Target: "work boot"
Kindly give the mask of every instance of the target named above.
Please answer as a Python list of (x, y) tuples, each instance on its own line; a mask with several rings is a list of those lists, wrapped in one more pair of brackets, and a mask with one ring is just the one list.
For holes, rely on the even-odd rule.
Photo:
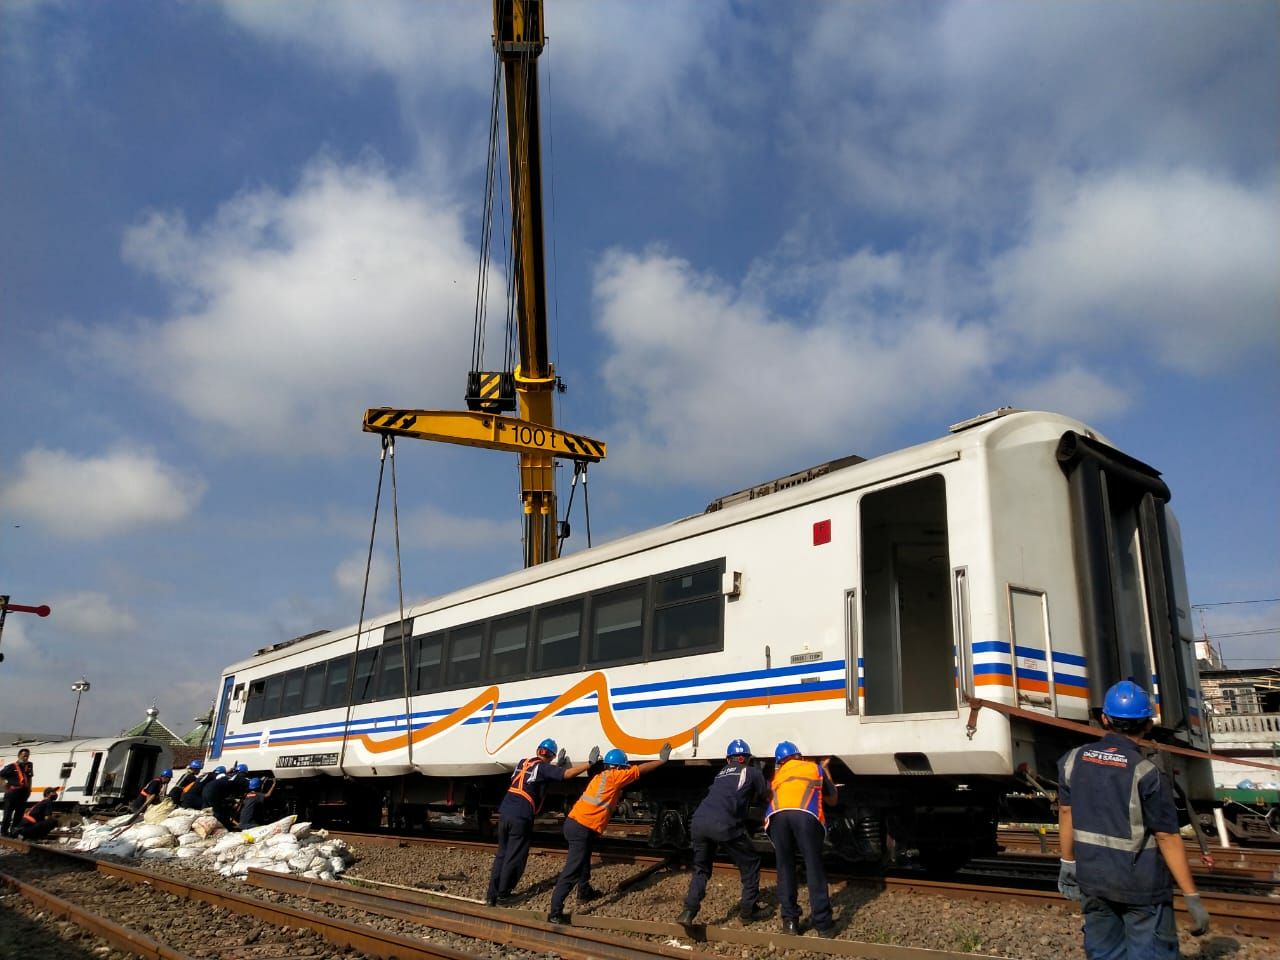
[(836, 937), (836, 928), (834, 924), (824, 927), (814, 927), (815, 931), (819, 937), (830, 939)]
[(589, 902), (597, 899), (603, 896), (602, 892), (589, 885), (578, 890), (578, 897), (581, 902)]
[(740, 918), (743, 923), (750, 923), (764, 918), (771, 914), (771, 910), (761, 903), (757, 902), (748, 907), (742, 907), (740, 910)]
[(696, 918), (697, 910), (686, 906), (677, 919), (677, 923), (683, 926), (688, 926), (694, 923)]
[(802, 929), (798, 920), (794, 919), (784, 919), (782, 922), (782, 932), (785, 934), (798, 936), (802, 934)]
[(562, 912), (550, 912), (546, 920), (550, 923), (557, 925), (570, 925), (570, 916)]
[(492, 907), (496, 907), (498, 904), (498, 897), (491, 895), (487, 895), (485, 901), (486, 906)]

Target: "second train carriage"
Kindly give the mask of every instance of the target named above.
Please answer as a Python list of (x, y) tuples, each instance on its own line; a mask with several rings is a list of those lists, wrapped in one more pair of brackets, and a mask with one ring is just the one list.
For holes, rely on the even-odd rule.
[[(856, 458), (714, 504), (707, 512), (409, 607), (404, 622), (394, 617), (269, 647), (227, 669), (220, 685), (211, 757), (275, 773), (284, 796), (316, 817), (330, 804), (350, 821), (375, 820), (386, 801), (401, 812), (439, 803), (482, 806), (500, 797), (510, 770), (543, 736), (553, 736), (578, 760), (594, 745), (648, 758), (670, 741), (676, 761), (647, 778), (642, 791), (661, 839), (676, 841), (731, 738), (742, 737), (764, 756), (783, 738), (811, 755), (830, 755), (842, 794), (829, 837), (849, 856), (880, 859), (893, 843), (941, 863), (994, 849), (995, 819), (1017, 799), (1046, 816), (1057, 757), (1082, 736), (1035, 720), (1095, 718), (1108, 685), (1126, 676), (1145, 680), (1159, 698), (1158, 736), (1188, 747), (1205, 748), (1179, 535), (1160, 476), (1077, 421), (1050, 413), (999, 411), (954, 427), (943, 438), (862, 462)], [(1199, 761), (1180, 759), (1170, 770), (1191, 799), (1209, 799), (1212, 781)], [(971, 696), (1021, 709), (1026, 716), (984, 711), (975, 729), (967, 729)]]
[(0, 745), (0, 767), (16, 758), (19, 750), (28, 749), (33, 767), (31, 802), (36, 802), (46, 787), (60, 787), (58, 805), (72, 805), (85, 809), (105, 810), (133, 800), (147, 782), (161, 770), (173, 766), (172, 749), (160, 739), (144, 736), (20, 742)]

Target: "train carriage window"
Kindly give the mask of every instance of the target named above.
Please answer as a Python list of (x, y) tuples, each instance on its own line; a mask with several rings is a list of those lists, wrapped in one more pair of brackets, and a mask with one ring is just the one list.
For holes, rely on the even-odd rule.
[(377, 691), (376, 679), (379, 648), (373, 647), (359, 651), (356, 657), (352, 701), (354, 703), (368, 703), (375, 699)]
[(94, 752), (92, 756), (92, 763), (83, 790), (83, 797), (87, 802), (93, 797), (103, 756), (102, 752)]
[(325, 707), (341, 706), (347, 703), (352, 657), (351, 655), (344, 655), (330, 660), (327, 665), (324, 703)]
[(489, 678), (495, 680), (505, 679), (522, 675), (527, 672), (529, 625), (529, 614), (525, 612), (494, 622), (493, 626)]
[(445, 634), (441, 631), (433, 634), (414, 638), (412, 651), (413, 693), (423, 693), (438, 690), (441, 686), (441, 668)]
[(404, 697), (404, 649), (398, 637), (394, 641), (385, 643), (381, 649), (379, 674), (377, 688), (377, 699), (382, 700)]
[(579, 665), (581, 650), (582, 599), (577, 599), (564, 604), (543, 608), (539, 615), (535, 670), (540, 671), (562, 669), (571, 669)]
[(450, 686), (464, 686), (478, 682), (481, 678), (483, 634), (483, 624), (476, 624), (450, 630), (448, 659), (446, 670), (446, 683)]
[(723, 644), (722, 619), (723, 604), (721, 589), (723, 564), (719, 563), (655, 578), (653, 651), (655, 655), (682, 652), (697, 649), (720, 649)]
[(309, 712), (318, 709), (322, 706), (324, 698), (327, 662), (323, 662), (316, 664), (310, 664), (305, 671), (301, 708), (303, 712)]
[(645, 584), (641, 584), (593, 596), (593, 620), (589, 656), (590, 663), (605, 663), (623, 660), (639, 660), (643, 655), (644, 633), (643, 615), (645, 596)]
[(283, 695), (281, 709), (281, 715), (286, 716), (295, 715), (301, 711), (303, 695), (304, 669), (299, 668), (285, 673)]
[(263, 703), (260, 719), (269, 719), (280, 716), (280, 704), (284, 683), (284, 674), (276, 674), (266, 679)]
[(250, 682), (245, 706), (242, 721), (246, 723), (255, 722), (262, 719), (266, 679), (259, 679)]

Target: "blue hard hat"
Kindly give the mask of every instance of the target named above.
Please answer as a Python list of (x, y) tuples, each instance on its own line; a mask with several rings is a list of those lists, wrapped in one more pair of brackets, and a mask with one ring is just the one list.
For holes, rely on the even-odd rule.
[(193, 759), (189, 764), (189, 769), (196, 770), (202, 769), (203, 765), (203, 761), (199, 759)]
[(161, 778), (168, 779), (172, 777), (172, 770), (167, 768), (162, 770), (160, 774)]
[(611, 748), (604, 756), (603, 760), (606, 765), (619, 767), (628, 765), (629, 763), (626, 753), (622, 750), (618, 748)]
[(726, 757), (743, 756), (751, 756), (751, 751), (749, 746), (744, 739), (736, 739), (731, 741), (726, 750)]
[(1105, 696), (1103, 711), (1106, 715), (1115, 719), (1145, 719), (1154, 717), (1155, 713), (1151, 699), (1147, 691), (1131, 680), (1122, 680), (1112, 686)]
[(236, 771), (240, 773), (244, 773), (248, 772), (248, 768), (247, 764), (243, 763), (236, 764)]
[(215, 767), (214, 774), (225, 774), (227, 771), (225, 766), (220, 765)]
[(545, 752), (553, 755), (557, 753), (558, 749), (557, 743), (552, 738), (546, 738), (537, 747), (539, 753)]
[(785, 760), (800, 754), (799, 748), (792, 741), (782, 741), (776, 746), (774, 757), (776, 763), (780, 763)]
[(248, 786), (250, 790), (258, 790), (261, 786), (261, 779), (256, 777), (249, 779)]

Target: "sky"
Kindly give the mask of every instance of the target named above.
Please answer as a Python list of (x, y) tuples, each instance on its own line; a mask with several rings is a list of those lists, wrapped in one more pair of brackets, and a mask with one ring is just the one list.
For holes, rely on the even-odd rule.
[[(719, 495), (852, 452), (872, 456), (943, 435), (948, 425), (1006, 404), (1076, 415), (1165, 475), (1182, 529), (1193, 603), (1280, 599), (1280, 34), (1275, 3), (812, 2), (780, 8), (762, 0), (546, 1), (547, 48), (540, 60), (551, 342), (565, 384), (557, 424), (610, 443), (589, 484), (593, 543), (697, 512)], [(358, 620), (378, 475), (378, 440), (359, 429), (366, 407), (461, 408), (475, 313), (493, 60), (489, 3), (8, 0), (0, 14), (0, 590), (17, 603), (52, 605), (48, 619), (11, 613), (0, 641), (0, 729), (58, 731), (70, 726), (76, 678), (90, 679), (78, 730), (111, 734), (141, 719), (149, 703), (179, 732), (210, 705), (221, 668), (272, 642)], [(522, 562), (515, 456), (402, 440), (395, 456), (405, 596), (419, 599), (513, 570)], [(1233, 666), (1280, 660), (1280, 602), (1204, 607), (1203, 626)], [(376, 613), (396, 607), (395, 554), (383, 509), (367, 606)], [(489, 368), (499, 366), (505, 265), (500, 221), (489, 276)], [(577, 496), (570, 549), (585, 547), (586, 520)]]

